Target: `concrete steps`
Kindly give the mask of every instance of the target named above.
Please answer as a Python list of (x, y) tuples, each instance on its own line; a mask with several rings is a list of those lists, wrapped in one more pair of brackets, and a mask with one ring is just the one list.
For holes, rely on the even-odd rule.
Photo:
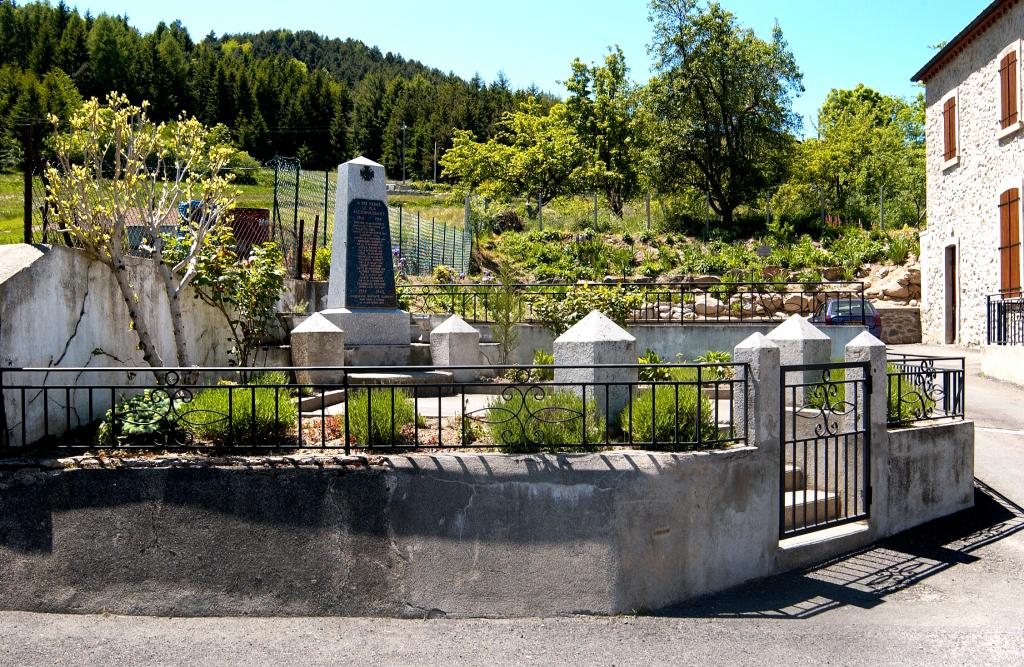
[(799, 528), (839, 518), (842, 505), (842, 499), (840, 495), (835, 493), (828, 493), (815, 489), (800, 489), (785, 492), (783, 500), (785, 529)]
[(793, 464), (787, 464), (784, 469), (784, 474), (783, 478), (784, 484), (783, 491), (794, 491), (805, 488), (806, 483), (803, 472), (799, 467)]

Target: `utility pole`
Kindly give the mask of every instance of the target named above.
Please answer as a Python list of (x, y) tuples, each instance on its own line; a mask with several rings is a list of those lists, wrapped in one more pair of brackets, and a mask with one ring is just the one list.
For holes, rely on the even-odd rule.
[(879, 189), (879, 228), (880, 230), (884, 229), (884, 186), (880, 184)]
[(406, 184), (406, 124), (402, 123), (401, 126), (401, 183), (402, 185)]

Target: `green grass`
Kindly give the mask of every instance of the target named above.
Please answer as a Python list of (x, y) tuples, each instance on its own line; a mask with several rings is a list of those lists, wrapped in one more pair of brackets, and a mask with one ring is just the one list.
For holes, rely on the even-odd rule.
[[(23, 226), (23, 177), (21, 173), (0, 173), (0, 244), (20, 243), (24, 241)], [(41, 182), (36, 181), (41, 193)], [(37, 197), (37, 201), (41, 201), (41, 194)]]
[(286, 384), (288, 378), (284, 373), (271, 371), (253, 377), (249, 383), (257, 388), (242, 385), (213, 388), (199, 391), (190, 402), (176, 405), (177, 426), (194, 434), (199, 440), (216, 444), (231, 443), (237, 446), (251, 446), (268, 445), (285, 437), (289, 429), (294, 425), (297, 415), (296, 405), (292, 402), (287, 388), (273, 386)]

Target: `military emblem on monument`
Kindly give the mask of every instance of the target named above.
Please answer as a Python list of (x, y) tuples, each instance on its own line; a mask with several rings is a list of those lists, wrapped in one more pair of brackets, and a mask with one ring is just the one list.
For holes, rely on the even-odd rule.
[(370, 182), (374, 177), (374, 171), (372, 167), (368, 165), (364, 165), (360, 171), (360, 175), (364, 181)]

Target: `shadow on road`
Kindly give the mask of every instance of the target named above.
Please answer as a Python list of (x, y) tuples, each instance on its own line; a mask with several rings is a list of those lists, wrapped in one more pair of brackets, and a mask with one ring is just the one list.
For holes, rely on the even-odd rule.
[(753, 582), (720, 594), (701, 598), (655, 612), (657, 616), (688, 617), (711, 617), (808, 618), (829, 610), (848, 605), (869, 608), (882, 604), (885, 597), (959, 564), (971, 563), (979, 560), (972, 552), (986, 545), (1024, 530), (1024, 509), (976, 478), (974, 507), (899, 534), (872, 546), (812, 567)]

